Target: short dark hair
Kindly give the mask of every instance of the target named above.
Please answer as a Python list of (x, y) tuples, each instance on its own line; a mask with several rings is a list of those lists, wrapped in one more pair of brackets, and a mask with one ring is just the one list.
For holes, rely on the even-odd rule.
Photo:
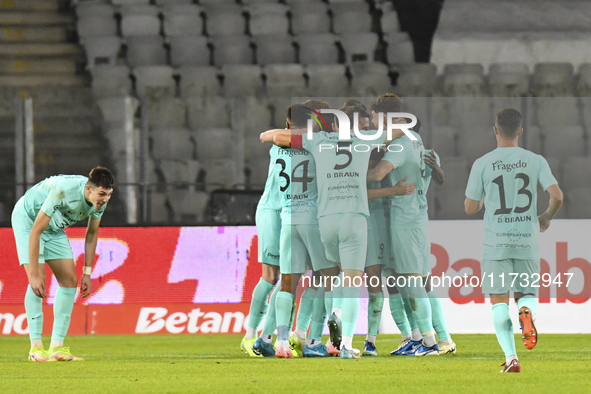
[(101, 166), (97, 166), (90, 171), (88, 178), (87, 184), (91, 184), (97, 187), (102, 187), (108, 190), (113, 188), (115, 183), (114, 177), (110, 170), (106, 168)]
[[(354, 106), (347, 106), (345, 107), (341, 107), (339, 110), (346, 114), (349, 119), (351, 127), (353, 127), (354, 123), (354, 114), (357, 113), (359, 118), (369, 118), (370, 116), (367, 112), (367, 111), (360, 107)], [(338, 125), (338, 117), (334, 116), (334, 123)]]
[(348, 99), (343, 105), (343, 107), (352, 106), (361, 108), (366, 111), (367, 111), (367, 108), (364, 103), (360, 101), (355, 99)]
[(400, 112), (402, 108), (402, 101), (399, 97), (392, 93), (388, 93), (374, 100), (370, 105), (371, 110), (377, 113)]
[(500, 133), (505, 137), (514, 138), (522, 127), (522, 116), (519, 111), (509, 108), (505, 109), (501, 109), (497, 114), (496, 119), (496, 125)]
[(305, 127), (307, 124), (307, 120), (310, 118), (308, 114), (308, 110), (304, 104), (294, 104), (288, 108), (287, 113), (287, 118), (293, 128), (294, 126), (298, 127)]
[(329, 109), (330, 108), (330, 104), (328, 102), (321, 100), (314, 99), (305, 100), (302, 104), (307, 107), (311, 108), (315, 110), (325, 109)]

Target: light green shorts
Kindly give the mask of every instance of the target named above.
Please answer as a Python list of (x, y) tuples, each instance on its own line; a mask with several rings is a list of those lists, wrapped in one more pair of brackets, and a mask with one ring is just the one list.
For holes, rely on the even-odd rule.
[[(42, 264), (49, 260), (66, 259), (73, 259), (73, 253), (67, 236), (63, 230), (55, 231), (49, 231), (45, 230), (40, 237), (39, 254), (39, 258), (38, 262)], [(11, 217), (11, 222), (15, 238), (20, 265), (29, 264), (29, 236), (33, 225), (33, 221), (28, 215), (24, 209), (23, 203), (21, 198), (16, 204)]]
[(380, 236), (376, 219), (373, 215), (367, 218), (368, 235), (367, 244), (367, 249), (365, 267), (367, 267), (382, 264), (383, 255), (380, 250)]
[(392, 229), (392, 249), (393, 263), (392, 267), (397, 274), (424, 274), (426, 270), (425, 266), (428, 262), (429, 256), (427, 253), (429, 243), (427, 230), (424, 228), (416, 229)]
[(281, 220), (280, 211), (265, 209), (257, 209), (255, 217), (258, 239), (258, 258), (259, 262), (275, 266), (279, 266), (281, 224)]
[[(388, 217), (389, 213), (383, 210), (375, 212), (370, 210), (370, 215), (374, 218), (377, 226), (378, 250), (378, 258), (381, 264), (385, 267), (390, 265), (391, 257), (391, 247), (390, 236), (389, 221)], [(368, 223), (369, 226), (369, 220)]]
[(345, 214), (336, 214), (325, 216), (319, 218), (319, 224), (321, 237), (326, 250), (326, 255), (329, 260), (340, 264), (342, 269), (346, 269), (364, 271), (367, 249), (367, 221), (364, 215), (357, 213), (347, 213)]
[(505, 259), (501, 260), (484, 260), (481, 262), (482, 282), (482, 290), (484, 294), (490, 294), (499, 295), (507, 293), (510, 290), (523, 293), (536, 295), (540, 284), (540, 259), (529, 260), (517, 259)]
[(301, 274), (305, 273), (307, 268), (317, 271), (328, 268), (335, 267), (335, 263), (328, 261), (323, 244), (322, 243), (318, 224), (301, 224), (295, 225), (283, 225), (281, 233), (280, 268), (282, 274)]

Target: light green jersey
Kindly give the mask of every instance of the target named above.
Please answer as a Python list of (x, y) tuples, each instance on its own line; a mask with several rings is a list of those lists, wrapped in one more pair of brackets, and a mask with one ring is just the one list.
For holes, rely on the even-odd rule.
[(301, 149), (291, 149), (288, 168), (290, 176), (287, 189), (282, 200), (282, 222), (285, 224), (317, 224), (317, 207), (318, 191), (316, 179), (316, 164), (313, 155), (308, 151)]
[[(316, 165), (318, 192), (318, 218), (328, 215), (346, 213), (359, 213), (369, 217), (366, 180), (371, 147), (364, 141), (351, 134), (351, 140), (339, 140), (339, 134), (322, 131), (314, 134), (311, 140), (305, 134), (301, 139), (301, 147), (313, 155)], [(292, 136), (292, 147), (295, 141)]]
[(426, 165), (423, 159), (423, 153), (424, 149), (423, 142), (419, 134), (411, 130), (410, 131), (417, 139), (415, 142), (405, 135), (394, 140), (389, 149), (382, 159), (391, 163), (394, 168), (388, 175), (389, 180), (392, 185), (396, 185), (401, 179), (408, 178), (404, 183), (416, 183), (416, 188), (413, 194), (407, 195), (393, 195), (389, 197), (392, 228), (409, 229), (413, 229), (423, 227), (428, 219), (427, 214), (427, 209), (425, 184)]
[(484, 260), (500, 260), (509, 258), (520, 259), (539, 259), (539, 223), (537, 215), (537, 185), (539, 184), (544, 190), (557, 183), (546, 160), (541, 156), (518, 147), (498, 148), (476, 160), (472, 167), (465, 194), (468, 198), (479, 202), (484, 192), (485, 215)]
[[(423, 179), (424, 186), (423, 187), (423, 192), (419, 196), (420, 203), (428, 208), (427, 197), (428, 188), (429, 188), (432, 177), (432, 168), (425, 164), (425, 169)], [(441, 166), (440, 156), (434, 151), (436, 161), (437, 165)], [(424, 149), (422, 157), (421, 155), (421, 159), (424, 163), (424, 156), (429, 153), (429, 149)]]
[(281, 211), (282, 207), (281, 200), (281, 189), (287, 184), (287, 180), (289, 176), (285, 171), (289, 168), (287, 163), (285, 160), (288, 155), (289, 149), (281, 148), (275, 145), (273, 145), (270, 150), (270, 160), (267, 178), (263, 194), (259, 200), (258, 209), (265, 209)]
[(52, 231), (59, 231), (91, 216), (97, 219), (101, 217), (108, 204), (104, 204), (99, 211), (91, 204), (85, 200), (84, 193), (84, 188), (89, 178), (77, 175), (61, 175), (48, 178), (35, 185), (24, 194), (24, 207), (27, 214), (31, 220), (35, 220), (41, 209), (47, 216), (51, 217), (47, 230)]

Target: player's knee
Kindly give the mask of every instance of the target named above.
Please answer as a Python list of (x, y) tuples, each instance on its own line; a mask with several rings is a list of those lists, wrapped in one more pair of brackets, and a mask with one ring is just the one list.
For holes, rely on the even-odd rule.
[(71, 288), (73, 287), (77, 287), (78, 282), (78, 278), (76, 274), (77, 273), (71, 273), (60, 279), (58, 279), (58, 284), (59, 282), (60, 287), (67, 287)]

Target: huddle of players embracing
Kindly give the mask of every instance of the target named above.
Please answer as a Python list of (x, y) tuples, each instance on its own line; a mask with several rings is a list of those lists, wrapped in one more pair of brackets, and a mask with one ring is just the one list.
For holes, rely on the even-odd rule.
[[(426, 194), (431, 178), (440, 185), (444, 179), (437, 154), (425, 149), (416, 126), (411, 129), (404, 118), (388, 118), (388, 113), (401, 113), (402, 101), (391, 93), (372, 101), (369, 112), (361, 102), (349, 99), (340, 110), (348, 120), (338, 116), (313, 116), (329, 106), (325, 101), (313, 100), (293, 105), (287, 110), (287, 128), (261, 133), (261, 142), (274, 144), (270, 151), (271, 160), (265, 189), (257, 208), (256, 219), (262, 277), (253, 292), (247, 331), (240, 347), (252, 357), (327, 357), (334, 355), (349, 359), (358, 358), (360, 352), (351, 346), (359, 311), (360, 286), (366, 286), (368, 291), (368, 333), (362, 354), (369, 357), (378, 355), (375, 343), (384, 300), (383, 287), (387, 288), (392, 315), (402, 334), (402, 343), (391, 355), (421, 356), (455, 353), (456, 347), (447, 330), (440, 302), (427, 279), (430, 272), (430, 246), (427, 230), (428, 222)], [(296, 287), (308, 268), (314, 275), (302, 295), (296, 321), (296, 330), (289, 336), (296, 309)], [(383, 126), (389, 122), (400, 125), (389, 135), (370, 140), (377, 133), (370, 124)], [(326, 346), (320, 342), (328, 315), (330, 339)], [(308, 135), (308, 120), (316, 118), (312, 133)], [(266, 312), (262, 334), (257, 339), (257, 330)], [(277, 342), (273, 347), (272, 338), (277, 328)], [(390, 278), (385, 284), (382, 275)]]

